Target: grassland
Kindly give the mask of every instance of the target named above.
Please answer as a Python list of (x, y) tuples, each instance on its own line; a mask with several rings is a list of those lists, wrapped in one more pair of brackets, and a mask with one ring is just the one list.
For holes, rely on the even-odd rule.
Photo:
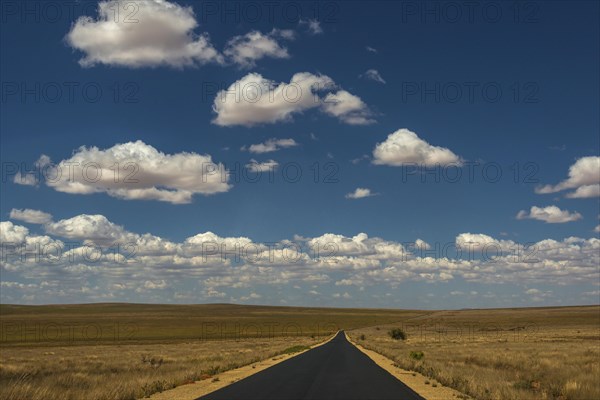
[(89, 305), (29, 306), (0, 305), (0, 398), (8, 400), (37, 399), (135, 399), (201, 379), (209, 379), (216, 373), (278, 355), (298, 351), (323, 340), (341, 328), (350, 329), (392, 322), (425, 314), (413, 311), (367, 310), (221, 305), (188, 305), (93, 304)]
[[(399, 367), (420, 372), (434, 383), (450, 386), (476, 399), (540, 400), (544, 399), (587, 400), (600, 398), (600, 306), (577, 307), (481, 310), (435, 311), (280, 307), (221, 305), (179, 305), (96, 304), (92, 305), (28, 306), (0, 305), (0, 399), (135, 399), (199, 379), (210, 379), (215, 373), (305, 348), (323, 340), (343, 328), (355, 341), (394, 360)], [(394, 340), (387, 333), (394, 328), (401, 328), (406, 334), (406, 340)]]
[[(348, 332), (349, 336), (363, 346), (393, 359), (400, 368), (416, 371), (430, 378), (432, 385), (436, 382), (452, 387), (474, 398), (483, 400), (502, 399), (527, 400), (558, 399), (563, 400), (591, 400), (600, 399), (600, 306), (582, 307), (442, 311), (405, 320), (398, 323), (358, 329)], [(389, 333), (394, 327), (406, 332), (406, 340), (393, 340)]]
[(426, 314), (429, 312), (399, 310), (313, 308), (289, 307), (249, 306), (223, 304), (207, 305), (156, 305), (134, 304), (86, 304), (78, 305), (21, 306), (17, 305), (0, 305), (0, 344), (33, 346), (42, 344), (81, 343), (91, 344), (123, 341), (127, 343), (172, 340), (207, 340), (306, 336), (327, 336), (341, 329), (350, 329), (387, 323)]

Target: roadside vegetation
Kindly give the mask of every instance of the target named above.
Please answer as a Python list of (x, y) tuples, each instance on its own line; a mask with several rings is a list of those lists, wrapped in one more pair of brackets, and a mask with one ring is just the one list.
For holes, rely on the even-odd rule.
[[(489, 400), (577, 400), (600, 399), (600, 306), (584, 307), (443, 311), (421, 317), (406, 319), (404, 323), (359, 329), (347, 332), (353, 340), (365, 337), (360, 344), (393, 360), (399, 368), (415, 371), (446, 386), (451, 387), (476, 399)], [(405, 340), (397, 340), (398, 334), (392, 334), (397, 328), (405, 332)]]

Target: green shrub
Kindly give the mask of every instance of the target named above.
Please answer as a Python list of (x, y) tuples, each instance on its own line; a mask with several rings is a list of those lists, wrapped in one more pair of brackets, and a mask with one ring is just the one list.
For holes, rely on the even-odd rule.
[(424, 357), (424, 353), (421, 351), (411, 351), (409, 355), (411, 356), (409, 357), (416, 360), (420, 360)]
[(402, 329), (398, 328), (393, 328), (395, 329), (391, 329), (388, 333), (392, 339), (399, 340), (405, 340), (406, 338), (406, 334)]
[(364, 334), (363, 334), (359, 337), (361, 338), (359, 339), (364, 341), (366, 338)]

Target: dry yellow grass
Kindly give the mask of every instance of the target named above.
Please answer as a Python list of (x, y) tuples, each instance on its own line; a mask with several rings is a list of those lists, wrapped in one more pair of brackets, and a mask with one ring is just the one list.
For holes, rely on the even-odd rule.
[(286, 338), (166, 343), (160, 344), (65, 346), (41, 346), (28, 348), (16, 347), (2, 349), (0, 356), (0, 396), (3, 400), (72, 399), (136, 399), (181, 385), (208, 378), (217, 373), (281, 354), (292, 345), (311, 345), (321, 340), (308, 337), (291, 338)]
[[(490, 400), (503, 399), (526, 400), (556, 399), (567, 400), (600, 400), (600, 306), (526, 309), (443, 311), (421, 317), (407, 319), (399, 323), (349, 331), (349, 336), (365, 347), (376, 351), (395, 361), (400, 368), (416, 371), (441, 383), (477, 399)], [(393, 340), (388, 333), (391, 328), (401, 328), (407, 333), (407, 340)], [(417, 352), (423, 352), (424, 356), (419, 361)]]

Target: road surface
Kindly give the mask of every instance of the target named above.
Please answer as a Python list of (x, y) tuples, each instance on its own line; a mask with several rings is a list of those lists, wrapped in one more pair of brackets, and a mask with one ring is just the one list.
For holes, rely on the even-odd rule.
[(302, 399), (377, 400), (391, 399), (400, 400), (425, 400), (420, 396), (379, 366), (347, 340), (343, 332), (339, 332), (330, 342), (315, 348), (207, 395), (196, 400), (289, 400)]

